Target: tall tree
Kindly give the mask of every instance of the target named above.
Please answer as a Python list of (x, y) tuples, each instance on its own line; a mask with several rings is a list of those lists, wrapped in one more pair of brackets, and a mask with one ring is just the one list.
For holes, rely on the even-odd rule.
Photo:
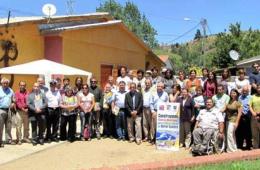
[(140, 11), (138, 8), (134, 3), (129, 1), (125, 3), (125, 6), (123, 6), (119, 3), (114, 0), (107, 0), (103, 3), (99, 6), (96, 10), (98, 12), (108, 12), (116, 19), (122, 20), (126, 26), (149, 46), (153, 48), (159, 45), (155, 37), (157, 34), (156, 30), (153, 28), (149, 21), (143, 13), (142, 15)]

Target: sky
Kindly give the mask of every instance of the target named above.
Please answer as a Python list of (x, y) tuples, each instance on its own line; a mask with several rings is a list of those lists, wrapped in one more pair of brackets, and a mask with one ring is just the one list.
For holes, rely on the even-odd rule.
[[(242, 30), (247, 30), (251, 27), (254, 29), (260, 29), (260, 0), (130, 0), (136, 4), (141, 12), (146, 15), (152, 25), (157, 31), (158, 35), (156, 37), (159, 43), (183, 43), (193, 39), (196, 31), (196, 29), (202, 29), (200, 24), (198, 24), (202, 19), (206, 19), (208, 24), (206, 31), (207, 35), (214, 34), (228, 30), (229, 25), (232, 23), (240, 22)], [(11, 10), (11, 16), (35, 16), (33, 15), (42, 16), (42, 6), (47, 3), (51, 3), (55, 5), (57, 9), (56, 15), (63, 15), (67, 14), (67, 0), (0, 0), (0, 18), (7, 17), (8, 10)], [(96, 8), (106, 0), (74, 0), (73, 4), (74, 14), (79, 14), (95, 12)], [(123, 5), (127, 0), (116, 0)]]

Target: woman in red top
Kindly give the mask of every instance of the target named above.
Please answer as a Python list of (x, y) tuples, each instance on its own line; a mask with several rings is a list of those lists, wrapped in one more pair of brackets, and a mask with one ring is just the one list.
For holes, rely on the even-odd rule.
[(208, 75), (208, 77), (205, 83), (204, 84), (204, 96), (207, 98), (211, 98), (216, 94), (217, 88), (217, 83), (216, 74), (212, 71), (210, 71)]

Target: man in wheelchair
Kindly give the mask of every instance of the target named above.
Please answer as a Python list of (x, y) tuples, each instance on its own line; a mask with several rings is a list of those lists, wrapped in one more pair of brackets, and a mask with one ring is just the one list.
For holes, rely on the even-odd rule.
[(192, 153), (194, 156), (199, 155), (206, 155), (208, 154), (208, 150), (211, 144), (215, 146), (218, 140), (222, 140), (223, 142), (224, 134), (224, 118), (222, 114), (219, 110), (214, 107), (213, 100), (211, 99), (207, 99), (206, 102), (206, 109), (201, 110), (198, 115), (196, 119), (196, 122), (195, 127), (193, 133), (193, 138)]

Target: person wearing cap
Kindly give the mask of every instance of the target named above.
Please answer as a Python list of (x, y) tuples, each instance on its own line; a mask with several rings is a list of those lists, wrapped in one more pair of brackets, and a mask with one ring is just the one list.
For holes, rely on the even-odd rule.
[(44, 140), (43, 136), (46, 125), (46, 115), (47, 101), (45, 93), (41, 91), (38, 83), (34, 83), (33, 87), (33, 91), (29, 94), (27, 101), (28, 109), (29, 107), (29, 120), (31, 121), (32, 137), (32, 142), (33, 146), (37, 145), (38, 143), (42, 145), (44, 144)]
[(46, 97), (48, 102), (48, 106), (46, 114), (47, 128), (47, 132), (45, 140), (48, 142), (49, 142), (53, 141), (58, 142), (58, 135), (57, 135), (59, 123), (60, 115), (60, 109), (59, 104), (60, 106), (61, 97), (60, 93), (56, 88), (57, 83), (56, 80), (51, 80), (49, 84), (50, 84), (50, 90), (46, 93)]
[[(77, 114), (76, 109), (78, 106), (78, 104), (77, 97), (73, 95), (73, 89), (69, 86), (67, 86), (65, 90), (65, 94), (62, 96), (60, 104), (61, 109), (61, 113), (60, 132), (60, 140), (64, 141), (65, 140), (69, 140), (67, 141), (73, 142), (75, 141), (76, 129), (76, 124)], [(67, 131), (67, 124), (69, 124), (68, 129)]]
[(9, 144), (14, 144), (12, 140), (11, 131), (11, 125), (10, 121), (11, 117), (9, 114), (9, 109), (15, 106), (14, 105), (13, 103), (14, 101), (14, 94), (12, 90), (9, 86), (10, 81), (6, 78), (2, 78), (1, 81), (2, 86), (0, 86), (0, 147), (4, 147), (4, 145), (2, 140), (3, 130), (5, 126), (6, 136), (6, 143)]

